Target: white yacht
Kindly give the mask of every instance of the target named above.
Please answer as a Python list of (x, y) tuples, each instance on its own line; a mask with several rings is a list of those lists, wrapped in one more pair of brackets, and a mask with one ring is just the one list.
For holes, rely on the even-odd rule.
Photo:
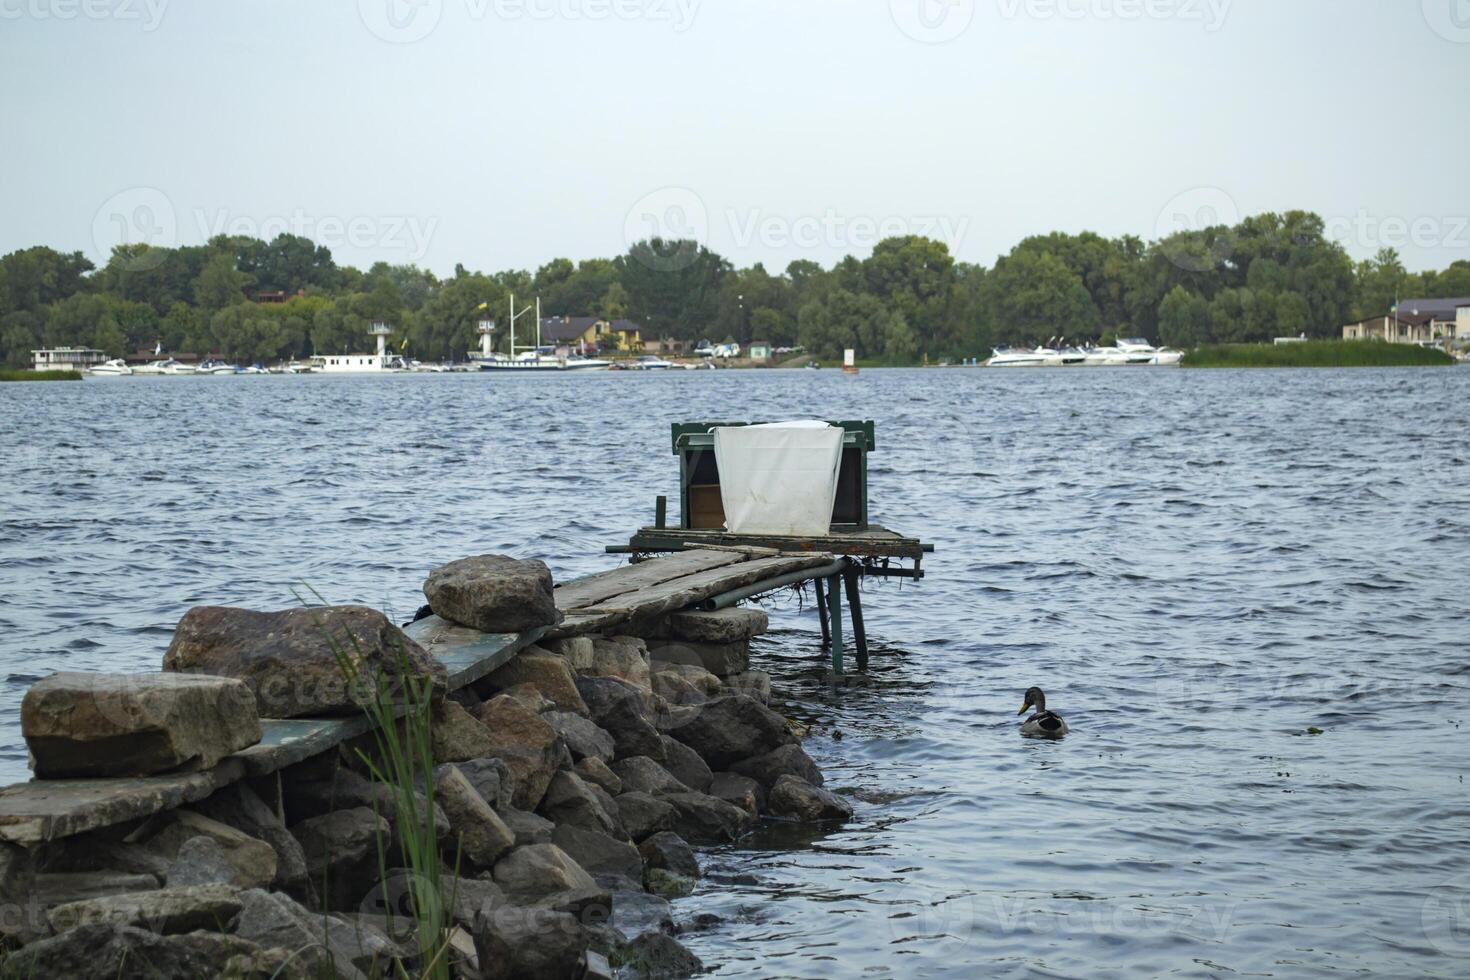
[(479, 326), (480, 350), (469, 352), (468, 361), (482, 371), (493, 372), (605, 371), (611, 369), (612, 362), (577, 354), (547, 351), (541, 343), (540, 331), (542, 319), (539, 298), (535, 302), (536, 332), (536, 344), (528, 346), (517, 345), (515, 341), (515, 322), (518, 317), (531, 312), (527, 307), (516, 313), (513, 294), (509, 297), (510, 311), (510, 355), (493, 351), (495, 326), (494, 320), (481, 320)]
[(1050, 347), (1039, 347), (1028, 350), (1021, 350), (1003, 347), (994, 349), (993, 355), (987, 362), (988, 367), (1057, 367), (1075, 365), (1084, 363), (1086, 356), (1085, 352), (1075, 348), (1058, 349)]
[(194, 366), (184, 364), (172, 358), (165, 358), (133, 368), (133, 373), (137, 375), (193, 375), (196, 370)]
[(233, 375), (238, 373), (235, 366), (219, 360), (210, 359), (201, 363), (196, 370), (196, 374), (207, 375)]
[(134, 373), (133, 369), (122, 359), (114, 358), (88, 368), (88, 373), (97, 376), (128, 376)]
[(644, 370), (665, 370), (677, 367), (674, 363), (653, 355), (638, 358), (637, 368)]

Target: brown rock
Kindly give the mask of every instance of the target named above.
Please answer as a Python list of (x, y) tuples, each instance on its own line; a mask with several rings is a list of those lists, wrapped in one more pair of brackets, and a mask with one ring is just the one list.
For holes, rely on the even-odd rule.
[(512, 699), (500, 695), (482, 706), (480, 717), (489, 735), (488, 749), (479, 755), (496, 757), (505, 762), (514, 776), (515, 785), (512, 802), (518, 809), (533, 810), (538, 806), (558, 767), (565, 749), (554, 728), (538, 715)]
[(593, 652), (590, 664), (579, 672), (584, 676), (616, 677), (647, 690), (651, 684), (648, 652), (643, 640), (636, 637), (620, 636), (611, 638), (593, 637)]
[(434, 612), (446, 620), (490, 633), (516, 633), (561, 622), (562, 615), (554, 606), (552, 574), (544, 563), (536, 560), (520, 560), (498, 555), (483, 555), (456, 560), (433, 570), (424, 584), (423, 591)]
[(174, 674), (114, 674), (57, 673), (34, 684), (22, 699), (21, 724), (37, 778), (61, 778), (146, 775), (180, 768), (209, 769), (226, 756), (260, 741), (261, 730), (252, 693), (242, 682), (226, 678), (181, 676)]
[(749, 667), (749, 640), (744, 640), (722, 643), (707, 643), (675, 639), (658, 639), (648, 641), (649, 654), (653, 661), (701, 666), (720, 677), (746, 671)]
[(514, 843), (514, 834), (459, 769), (449, 764), (436, 771), (435, 784), (437, 799), (449, 819), (452, 841), (457, 843), (461, 857), (472, 866), (490, 868)]
[(769, 793), (768, 806), (771, 815), (806, 822), (844, 821), (851, 818), (854, 811), (848, 802), (830, 791), (814, 786), (799, 778), (788, 774), (780, 776)]
[(492, 876), (511, 902), (521, 905), (532, 905), (580, 915), (610, 908), (610, 897), (607, 891), (599, 886), (584, 869), (553, 843), (516, 848), (497, 863)]
[(536, 646), (531, 646), (488, 675), (477, 689), (501, 691), (527, 684), (539, 691), (544, 697), (555, 704), (558, 710), (586, 716), (589, 710), (577, 690), (573, 675), (566, 659)]
[(401, 690), (404, 677), (431, 681), (433, 696), (442, 696), (446, 683), (446, 668), (378, 611), (363, 606), (331, 606), (266, 612), (224, 607), (197, 607), (186, 612), (164, 657), (164, 671), (232, 677), (243, 681), (255, 694), (259, 717), (276, 718), (356, 713), (374, 697), (374, 678), (387, 682), (393, 694)]
[(435, 706), (431, 724), (431, 741), (435, 763), (450, 763), (465, 762), (494, 754), (497, 743), (486, 726), (457, 702), (446, 700)]
[(782, 717), (753, 699), (736, 693), (709, 701), (687, 722), (668, 733), (698, 752), (713, 769), (730, 769), (735, 763), (770, 752), (795, 740)]
[(278, 857), (275, 850), (269, 844), (238, 829), (188, 809), (177, 809), (161, 815), (141, 829), (138, 838), (149, 851), (175, 861), (186, 843), (196, 837), (210, 837), (219, 847), (225, 861), (233, 871), (227, 883), (242, 888), (265, 887), (276, 878)]
[(729, 607), (717, 611), (688, 610), (672, 613), (667, 618), (666, 635), (672, 639), (714, 644), (744, 641), (767, 632), (769, 627), (768, 615), (762, 609)]
[(722, 772), (714, 775), (710, 784), (706, 790), (711, 796), (739, 807), (747, 812), (753, 817), (758, 817), (764, 806), (766, 795), (760, 784), (752, 778), (728, 772)]
[(47, 919), (54, 930), (58, 933), (82, 924), (101, 924), (138, 927), (162, 934), (185, 933), (200, 929), (219, 929), (230, 922), (241, 909), (241, 890), (227, 885), (212, 884), (186, 887), (173, 887), (144, 892), (109, 896), (60, 905), (47, 911)]

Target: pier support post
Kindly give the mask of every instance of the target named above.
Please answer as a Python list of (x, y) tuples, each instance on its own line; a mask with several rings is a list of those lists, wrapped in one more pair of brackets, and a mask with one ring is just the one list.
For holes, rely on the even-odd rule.
[(868, 649), (863, 618), (859, 589), (861, 573), (857, 568), (849, 568), (843, 575), (854, 639), (858, 669), (865, 672), (868, 667)]
[(824, 587), (825, 579), (817, 578), (813, 580), (821, 630), (821, 648), (826, 649), (830, 643), (829, 612)]
[(834, 674), (840, 675), (844, 674), (841, 608), (841, 574), (830, 576), (827, 582), (827, 590), (830, 622), (832, 667)]

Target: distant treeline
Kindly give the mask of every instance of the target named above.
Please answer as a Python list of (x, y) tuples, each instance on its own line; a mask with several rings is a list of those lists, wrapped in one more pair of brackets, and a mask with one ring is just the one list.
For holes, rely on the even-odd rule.
[[(829, 268), (801, 259), (774, 275), (759, 264), (741, 270), (697, 242), (651, 239), (612, 259), (553, 259), (535, 271), (475, 272), (460, 266), (445, 280), (413, 265), (376, 264), (366, 271), (337, 264), (328, 249), (300, 236), (282, 235), (271, 241), (219, 235), (201, 247), (118, 246), (101, 270), (82, 255), (38, 246), (0, 257), (0, 357), (10, 365), (25, 365), (32, 348), (80, 344), (119, 355), (161, 344), (166, 351), (217, 352), (238, 363), (367, 349), (369, 322), (384, 318), (395, 327), (394, 347), (422, 360), (460, 359), (477, 343), (476, 322), (487, 315), (504, 321), (508, 293), (526, 302), (539, 295), (544, 314), (627, 318), (642, 324), (644, 338), (801, 344), (818, 357), (831, 358), (852, 346), (860, 357), (896, 363), (984, 355), (998, 343), (1035, 343), (1060, 334), (1078, 340), (1124, 335), (1180, 346), (1269, 340), (1276, 336), (1337, 337), (1344, 322), (1387, 312), (1396, 295), (1470, 295), (1470, 262), (1460, 260), (1443, 272), (1407, 273), (1392, 249), (1356, 266), (1314, 213), (1254, 215), (1235, 226), (1183, 232), (1158, 241), (1059, 233), (1025, 239), (991, 268), (955, 261), (943, 243), (917, 236), (884, 239), (865, 260), (849, 256)], [(268, 293), (285, 293), (285, 303), (255, 302)]]
[(1182, 366), (1193, 368), (1266, 367), (1376, 367), (1399, 366), (1451, 366), (1457, 362), (1442, 350), (1409, 344), (1390, 344), (1377, 341), (1343, 341), (1339, 340), (1279, 345), (1267, 344), (1207, 345), (1187, 351)]

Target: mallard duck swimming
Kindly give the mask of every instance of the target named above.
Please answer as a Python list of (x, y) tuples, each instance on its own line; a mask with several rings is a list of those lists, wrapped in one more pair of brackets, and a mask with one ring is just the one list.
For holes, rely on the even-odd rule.
[(1021, 723), (1020, 731), (1023, 736), (1047, 738), (1060, 738), (1068, 733), (1068, 726), (1059, 715), (1046, 709), (1046, 697), (1040, 688), (1032, 687), (1026, 691), (1024, 703), (1017, 715), (1023, 714), (1033, 705), (1037, 711)]

